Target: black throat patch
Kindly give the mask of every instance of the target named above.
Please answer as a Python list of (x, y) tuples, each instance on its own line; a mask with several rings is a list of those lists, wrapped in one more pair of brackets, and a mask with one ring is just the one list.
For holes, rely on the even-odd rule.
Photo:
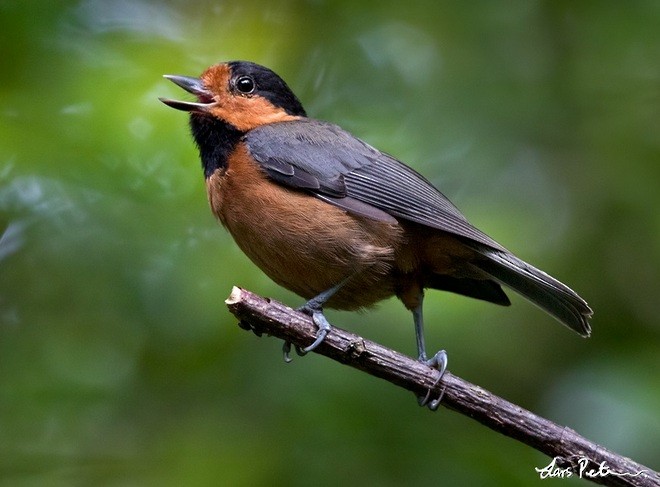
[(199, 151), (205, 178), (209, 178), (217, 169), (222, 169), (226, 167), (228, 158), (244, 134), (231, 125), (225, 122), (212, 117), (200, 114), (191, 114), (190, 121), (191, 131)]

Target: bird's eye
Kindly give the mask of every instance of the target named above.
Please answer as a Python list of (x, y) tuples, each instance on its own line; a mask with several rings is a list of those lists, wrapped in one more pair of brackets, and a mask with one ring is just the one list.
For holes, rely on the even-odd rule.
[(256, 86), (253, 78), (249, 76), (242, 76), (237, 79), (235, 84), (236, 88), (240, 93), (245, 94), (249, 94), (254, 91)]

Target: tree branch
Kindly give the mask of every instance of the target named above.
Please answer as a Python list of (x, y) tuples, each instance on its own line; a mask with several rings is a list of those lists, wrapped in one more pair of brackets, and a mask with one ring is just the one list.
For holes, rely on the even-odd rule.
[[(564, 476), (578, 476), (603, 485), (647, 487), (660, 485), (660, 474), (625, 457), (616, 454), (584, 438), (568, 427), (563, 427), (536, 415), (448, 372), (443, 377), (441, 382), (434, 387), (439, 376), (439, 372), (411, 358), (334, 326), (327, 337), (317, 348), (315, 352), (383, 379), (423, 397), (431, 387), (436, 398), (443, 391), (441, 405), (470, 417), (494, 430), (524, 443), (555, 459), (555, 474), (564, 469)], [(226, 302), (229, 309), (240, 321), (239, 325), (260, 335), (266, 333), (303, 348), (315, 339), (316, 328), (310, 317), (274, 301), (263, 298), (248, 291), (235, 287)]]

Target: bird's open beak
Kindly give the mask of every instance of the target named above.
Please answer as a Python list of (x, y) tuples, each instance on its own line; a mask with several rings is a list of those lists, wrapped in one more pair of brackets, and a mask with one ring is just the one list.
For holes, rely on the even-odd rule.
[(216, 104), (212, 94), (204, 85), (200, 79), (191, 77), (172, 75), (163, 75), (168, 79), (188, 92), (198, 97), (198, 102), (193, 102), (174, 100), (160, 97), (159, 100), (165, 104), (175, 109), (190, 112), (206, 112), (208, 108)]

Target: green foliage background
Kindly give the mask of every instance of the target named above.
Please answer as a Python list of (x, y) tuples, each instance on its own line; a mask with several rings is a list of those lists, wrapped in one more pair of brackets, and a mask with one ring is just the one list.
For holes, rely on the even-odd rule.
[[(424, 173), (463, 210), (470, 220), (513, 251), (576, 288), (594, 307), (593, 338), (582, 340), (521, 299), (505, 309), (448, 294), (428, 293), (427, 310), (429, 348), (447, 348), (451, 371), (655, 469), (660, 469), (660, 28), (660, 3), (602, 1), (418, 2), (246, 0), (241, 2), (118, 0), (58, 1), (0, 0), (0, 472), (0, 484), (11, 486), (245, 485), (544, 485), (534, 470), (550, 461), (536, 452), (445, 409), (433, 414), (418, 408), (412, 395), (314, 355), (283, 364), (278, 341), (241, 332), (222, 302), (234, 283), (297, 306), (302, 300), (271, 283), (241, 253), (208, 212), (202, 175), (185, 116), (158, 103), (157, 96), (182, 96), (161, 74), (199, 74), (209, 63), (246, 58), (270, 66), (287, 80), (313, 117), (334, 121)], [(411, 316), (394, 299), (366, 314), (330, 313), (333, 322), (412, 355), (414, 344)]]

